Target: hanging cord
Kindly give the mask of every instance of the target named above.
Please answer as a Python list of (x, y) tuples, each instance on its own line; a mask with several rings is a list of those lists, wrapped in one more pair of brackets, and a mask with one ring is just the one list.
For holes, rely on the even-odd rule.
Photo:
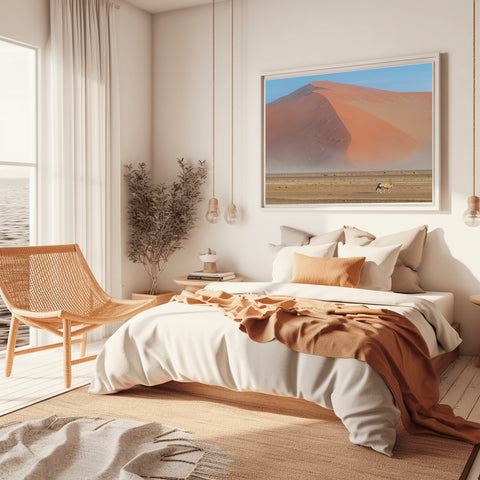
[(232, 0), (231, 3), (231, 118), (231, 181), (231, 203), (234, 204), (234, 0)]
[(475, 0), (473, 0), (473, 59), (473, 160), (472, 164), (473, 168), (473, 196), (477, 195), (476, 194), (476, 150), (476, 88), (476, 29), (476, 21), (475, 4)]
[(212, 0), (212, 62), (213, 66), (212, 71), (212, 128), (213, 132), (212, 137), (212, 197), (215, 198), (215, 0)]
[(233, 158), (234, 154), (233, 135), (233, 104), (234, 104), (233, 99), (233, 0), (232, 1), (232, 13), (231, 17), (232, 17), (231, 21), (232, 25), (231, 27), (232, 35), (232, 40), (231, 42), (232, 46), (232, 50), (231, 54), (232, 58), (232, 74), (231, 72), (232, 80), (232, 126), (232, 132), (231, 136), (232, 140), (232, 152), (231, 173), (230, 171), (231, 179), (231, 183), (232, 201), (233, 204)]

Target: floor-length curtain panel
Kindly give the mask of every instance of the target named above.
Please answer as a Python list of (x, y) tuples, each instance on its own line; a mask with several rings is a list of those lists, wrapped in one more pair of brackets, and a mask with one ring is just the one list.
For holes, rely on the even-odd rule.
[[(112, 260), (109, 245), (115, 222), (112, 197), (112, 172), (118, 169), (117, 86), (115, 7), (109, 0), (50, 0), (50, 23), (51, 35), (48, 55), (50, 92), (48, 105), (49, 113), (49, 142), (41, 171), (41, 212), (49, 217), (42, 222), (43, 228), (39, 238), (50, 243), (79, 243), (99, 283), (109, 291)], [(95, 336), (106, 334), (104, 329)]]

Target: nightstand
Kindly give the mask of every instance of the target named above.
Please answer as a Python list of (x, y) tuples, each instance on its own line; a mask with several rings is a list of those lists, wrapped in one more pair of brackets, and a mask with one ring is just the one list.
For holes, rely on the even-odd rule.
[[(173, 281), (177, 284), (183, 286), (184, 290), (194, 293), (198, 290), (204, 288), (207, 284), (212, 283), (212, 281), (198, 280), (192, 280), (188, 279), (186, 275), (185, 276), (181, 276), (173, 278)], [(236, 275), (233, 279), (229, 280), (225, 280), (225, 282), (239, 282), (243, 281), (243, 277)]]
[(168, 303), (171, 298), (175, 295), (177, 294), (177, 292), (169, 291), (163, 291), (156, 294), (158, 295), (154, 295), (147, 293), (132, 293), (131, 298), (134, 300), (139, 300), (150, 299), (154, 297), (156, 297), (157, 301), (157, 305)]
[[(471, 295), (469, 298), (470, 301), (476, 305), (480, 306), (480, 294), (476, 294), (478, 295)], [(479, 348), (478, 355), (476, 365), (478, 366), (476, 367), (480, 367), (480, 346)]]

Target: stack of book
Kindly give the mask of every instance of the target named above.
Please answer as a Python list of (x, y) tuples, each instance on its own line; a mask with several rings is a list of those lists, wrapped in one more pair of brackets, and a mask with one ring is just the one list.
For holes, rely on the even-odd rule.
[(235, 272), (211, 272), (195, 271), (188, 274), (187, 279), (191, 280), (214, 281), (226, 281), (231, 280), (235, 278)]

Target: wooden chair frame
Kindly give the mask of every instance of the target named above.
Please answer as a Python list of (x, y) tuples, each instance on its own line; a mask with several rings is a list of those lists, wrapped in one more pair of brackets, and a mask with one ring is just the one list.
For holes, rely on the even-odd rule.
[[(115, 298), (107, 294), (97, 282), (77, 244), (64, 245), (0, 248), (0, 292), (12, 315), (7, 347), (5, 373), (7, 377), (11, 375), (14, 357), (20, 355), (37, 352), (53, 348), (63, 347), (64, 365), (63, 371), (65, 387), (70, 389), (72, 374), (72, 365), (94, 360), (96, 355), (86, 356), (87, 336), (88, 332), (105, 324), (126, 320), (136, 314), (157, 304), (157, 299), (141, 300), (130, 300)], [(42, 329), (62, 338), (62, 342), (41, 346), (16, 349), (16, 339), (20, 323), (36, 328)], [(81, 343), (79, 358), (72, 360), (71, 344)]]

